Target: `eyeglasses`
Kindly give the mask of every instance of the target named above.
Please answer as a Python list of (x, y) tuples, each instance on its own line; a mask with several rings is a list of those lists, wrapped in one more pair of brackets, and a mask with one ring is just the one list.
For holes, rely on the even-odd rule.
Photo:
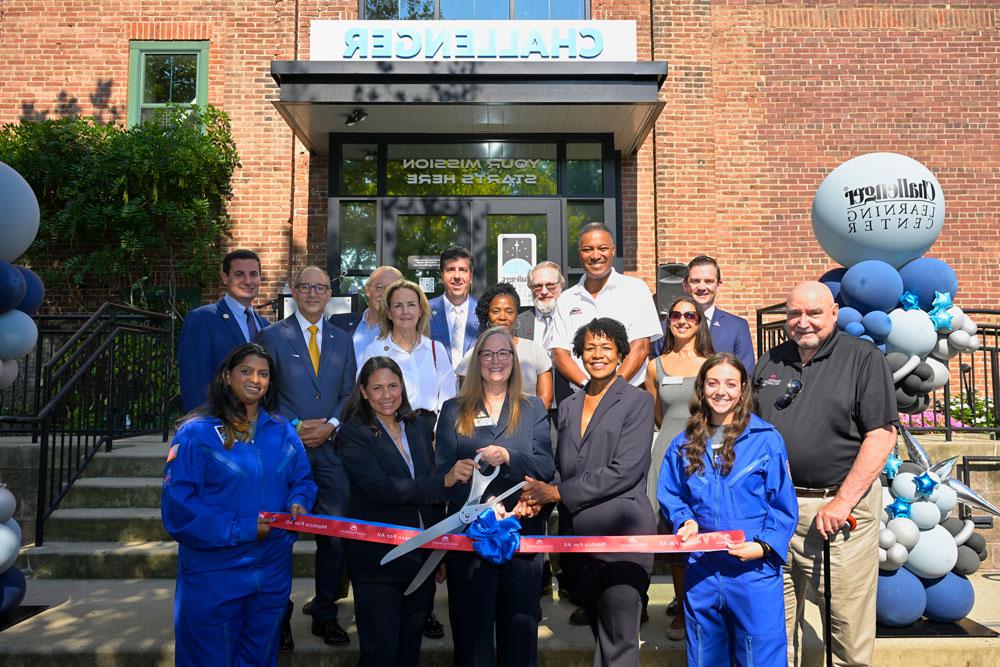
[(693, 311), (687, 311), (683, 312), (674, 310), (669, 313), (669, 319), (672, 321), (679, 321), (683, 317), (687, 322), (697, 323), (699, 320), (699, 315)]
[(299, 283), (295, 285), (295, 289), (300, 292), (305, 293), (311, 291), (319, 295), (326, 295), (330, 290), (330, 285), (319, 284)]
[(554, 292), (559, 286), (559, 283), (555, 282), (551, 283), (548, 283), (532, 285), (530, 288), (532, 292), (537, 293), (544, 291)]
[(511, 360), (513, 356), (513, 352), (508, 349), (506, 350), (500, 350), (495, 352), (486, 350), (479, 353), (480, 359), (488, 363), (493, 361), (495, 359), (501, 362), (506, 362)]
[(790, 406), (794, 399), (801, 391), (803, 387), (802, 382), (797, 379), (792, 379), (787, 383), (785, 393), (775, 401), (775, 406), (777, 410), (782, 410)]

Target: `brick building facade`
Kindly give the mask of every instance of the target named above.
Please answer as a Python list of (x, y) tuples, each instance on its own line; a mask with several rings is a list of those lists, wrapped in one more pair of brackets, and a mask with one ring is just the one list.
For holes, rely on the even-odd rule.
[[(751, 319), (755, 308), (780, 301), (788, 287), (833, 265), (814, 240), (810, 220), (811, 198), (825, 174), (850, 157), (874, 151), (902, 152), (926, 164), (940, 180), (948, 204), (944, 230), (930, 254), (948, 261), (957, 271), (962, 292), (956, 302), (967, 307), (996, 307), (1000, 280), (1000, 143), (995, 139), (1000, 131), (1000, 7), (987, 0), (943, 6), (927, 2), (783, 2), (740, 0), (590, 0), (590, 19), (635, 21), (637, 60), (666, 62), (670, 71), (658, 92), (664, 108), (636, 154), (621, 154), (619, 218), (624, 269), (653, 283), (656, 265), (705, 253), (717, 256), (724, 270), (723, 307)], [(84, 114), (124, 123), (129, 102), (129, 47), (135, 41), (208, 41), (208, 101), (229, 113), (242, 160), (230, 209), (234, 222), (234, 244), (260, 250), (271, 296), (294, 266), (327, 262), (330, 155), (310, 154), (272, 105), (281, 94), (271, 73), (272, 61), (308, 60), (310, 25), (316, 19), (358, 19), (358, 0), (274, 0), (262, 3), (114, 0), (42, 2), (7, 0), (0, 6), (0, 58), (8, 68), (0, 83), (0, 122)]]

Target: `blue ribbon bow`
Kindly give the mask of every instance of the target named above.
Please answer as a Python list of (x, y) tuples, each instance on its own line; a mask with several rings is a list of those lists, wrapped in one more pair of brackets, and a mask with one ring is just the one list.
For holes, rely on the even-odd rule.
[(493, 509), (487, 509), (480, 514), (476, 520), (466, 529), (466, 535), (472, 539), (474, 549), (478, 555), (489, 562), (496, 564), (504, 564), (510, 560), (519, 547), (521, 525), (519, 520), (512, 516), (498, 521)]

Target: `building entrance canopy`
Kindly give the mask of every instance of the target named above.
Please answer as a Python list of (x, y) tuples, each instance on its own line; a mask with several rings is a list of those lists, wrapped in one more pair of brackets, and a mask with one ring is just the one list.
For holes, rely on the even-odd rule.
[(542, 62), (272, 61), (271, 72), (280, 89), (280, 98), (273, 104), (301, 141), (315, 154), (328, 154), (331, 135), (395, 133), (400, 134), (499, 135), (530, 134), (610, 134), (616, 150), (633, 155), (643, 143), (664, 105), (657, 95), (667, 75), (666, 62)]

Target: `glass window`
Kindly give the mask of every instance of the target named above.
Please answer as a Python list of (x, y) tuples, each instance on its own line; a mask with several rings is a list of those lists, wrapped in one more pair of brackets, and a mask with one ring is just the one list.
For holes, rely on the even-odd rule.
[(445, 250), (455, 244), (459, 231), (459, 221), (457, 217), (449, 215), (417, 215), (405, 214), (396, 216), (397, 233), (395, 265), (407, 279), (420, 284), (421, 277), (433, 280), (434, 288), (428, 292), (428, 296), (435, 296), (443, 292), (438, 256)]
[(377, 157), (378, 153), (376, 144), (343, 144), (340, 174), (340, 195), (345, 196), (374, 196), (377, 192)]
[(364, 15), (367, 20), (391, 20), (402, 19), (429, 20), (435, 18), (435, 0), (362, 0), (362, 6), (364, 10)]
[[(352, 286), (359, 291), (363, 290), (363, 283), (367, 276), (377, 265), (377, 225), (376, 202), (372, 201), (363, 202), (340, 202), (340, 235), (341, 271), (349, 275), (340, 282), (341, 293), (352, 293)], [(358, 275), (350, 275), (352, 272)]]
[(510, 5), (509, 0), (440, 0), (440, 19), (446, 19), (467, 20), (471, 19), (482, 20), (505, 20), (510, 18)]
[(591, 222), (605, 222), (604, 215), (604, 201), (577, 201), (569, 200), (567, 204), (567, 262), (570, 269), (582, 270), (578, 252), (580, 229)]
[(128, 97), (128, 121), (130, 125), (153, 118), (159, 110), (170, 104), (179, 105), (203, 105), (207, 103), (207, 91), (208, 75), (207, 69), (209, 42), (131, 41), (130, 46), (130, 63)]
[(586, 0), (515, 0), (515, 18), (523, 20), (577, 20), (586, 19)]
[(388, 196), (536, 196), (557, 194), (556, 144), (549, 143), (481, 142), (458, 144), (392, 144), (388, 145), (387, 192)]
[(566, 195), (603, 195), (602, 148), (601, 143), (566, 143)]

